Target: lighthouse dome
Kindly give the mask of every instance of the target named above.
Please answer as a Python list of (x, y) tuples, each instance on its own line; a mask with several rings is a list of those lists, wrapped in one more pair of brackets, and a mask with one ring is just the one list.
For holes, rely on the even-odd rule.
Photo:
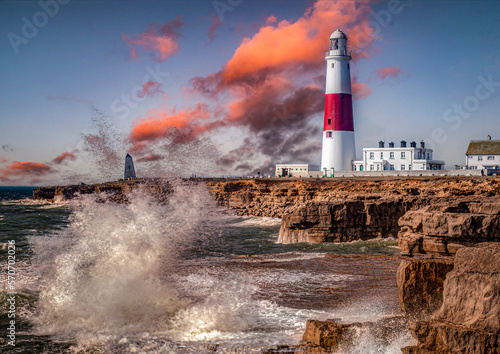
[(330, 39), (336, 39), (340, 38), (347, 39), (347, 36), (339, 29), (337, 29), (331, 34)]

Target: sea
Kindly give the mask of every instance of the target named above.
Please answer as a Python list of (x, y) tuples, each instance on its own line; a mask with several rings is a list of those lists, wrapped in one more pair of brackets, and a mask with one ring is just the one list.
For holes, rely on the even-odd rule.
[[(231, 211), (218, 207), (203, 184), (171, 180), (174, 190), (167, 203), (159, 203), (145, 190), (139, 188), (132, 192), (126, 204), (111, 203), (94, 195), (54, 203), (32, 199), (33, 187), (0, 187), (0, 265), (3, 273), (0, 300), (0, 351), (19, 353), (258, 353), (267, 349), (299, 344), (308, 319), (333, 319), (348, 322), (376, 320), (399, 313), (395, 275), (400, 260), (396, 239), (382, 239), (336, 244), (277, 244), (281, 219), (276, 218), (235, 216)], [(406, 329), (400, 329), (387, 344), (369, 333), (362, 333), (351, 348), (343, 348), (343, 353), (400, 353), (400, 348), (413, 343)]]

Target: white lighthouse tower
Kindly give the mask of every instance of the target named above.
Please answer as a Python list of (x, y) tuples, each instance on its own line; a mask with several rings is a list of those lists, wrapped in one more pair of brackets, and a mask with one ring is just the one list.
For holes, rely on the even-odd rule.
[(321, 169), (328, 176), (333, 175), (333, 170), (338, 171), (352, 171), (352, 163), (355, 159), (355, 146), (352, 103), (350, 68), (350, 63), (351, 57), (347, 50), (347, 37), (339, 28), (330, 35), (330, 49), (326, 54), (325, 58), (327, 62), (324, 124)]

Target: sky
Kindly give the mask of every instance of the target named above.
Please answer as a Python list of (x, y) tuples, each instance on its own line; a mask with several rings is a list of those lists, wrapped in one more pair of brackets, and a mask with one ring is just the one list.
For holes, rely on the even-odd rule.
[(465, 162), (465, 152), (470, 140), (491, 138), (500, 140), (500, 2), (496, 1), (264, 0), (117, 1), (43, 0), (39, 1), (0, 1), (0, 185), (41, 185), (97, 182), (122, 178), (126, 153), (133, 156), (138, 177), (169, 176), (243, 176), (272, 174), (276, 163), (310, 163), (310, 169), (320, 168), (326, 62), (324, 58), (330, 34), (339, 27), (348, 35), (352, 59), (353, 106), (357, 157), (361, 158), (362, 147), (378, 147), (378, 141), (425, 141), (434, 151), (434, 158), (444, 160), (448, 169)]

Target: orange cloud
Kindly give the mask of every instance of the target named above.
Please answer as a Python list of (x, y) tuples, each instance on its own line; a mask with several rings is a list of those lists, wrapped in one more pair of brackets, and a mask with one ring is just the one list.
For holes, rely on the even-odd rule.
[(177, 53), (179, 49), (178, 39), (179, 33), (178, 29), (184, 25), (180, 17), (169, 22), (158, 28), (150, 25), (146, 31), (137, 35), (133, 38), (130, 36), (122, 33), (122, 38), (129, 47), (132, 59), (137, 57), (137, 49), (133, 46), (142, 46), (145, 50), (154, 54), (153, 60), (162, 61), (168, 58), (168, 57)]
[[(303, 16), (294, 22), (283, 20), (279, 22), (272, 16), (268, 17), (267, 24), (261, 28), (252, 38), (245, 38), (226, 65), (222, 73), (223, 82), (230, 83), (261, 71), (281, 69), (294, 65), (306, 65), (323, 66), (324, 62), (323, 54), (328, 49), (328, 37), (340, 25), (348, 34), (351, 48), (356, 47), (367, 48), (374, 39), (371, 35), (374, 31), (369, 25), (371, 10), (368, 2), (319, 0), (310, 8), (306, 10)], [(366, 51), (359, 54), (366, 56)]]
[(56, 164), (60, 164), (66, 160), (69, 160), (73, 161), (77, 159), (77, 157), (75, 153), (76, 151), (72, 152), (64, 152), (55, 158), (54, 158), (52, 162)]
[(383, 80), (387, 77), (390, 76), (397, 77), (401, 72), (401, 70), (395, 66), (394, 66), (387, 68), (383, 68), (375, 70), (374, 72), (379, 78)]
[(207, 110), (207, 106), (202, 104), (197, 104), (194, 109), (181, 110), (179, 111), (174, 110), (170, 113), (168, 112), (160, 112), (153, 117), (148, 117), (140, 118), (134, 125), (129, 137), (132, 142), (144, 144), (146, 142), (153, 142), (167, 136), (170, 129), (174, 128), (181, 129), (191, 132), (204, 129), (199, 120), (211, 117)]
[(14, 179), (19, 179), (31, 177), (39, 177), (47, 174), (51, 172), (51, 167), (43, 163), (27, 161), (16, 161), (0, 169), (0, 181), (9, 181), (13, 178)]

